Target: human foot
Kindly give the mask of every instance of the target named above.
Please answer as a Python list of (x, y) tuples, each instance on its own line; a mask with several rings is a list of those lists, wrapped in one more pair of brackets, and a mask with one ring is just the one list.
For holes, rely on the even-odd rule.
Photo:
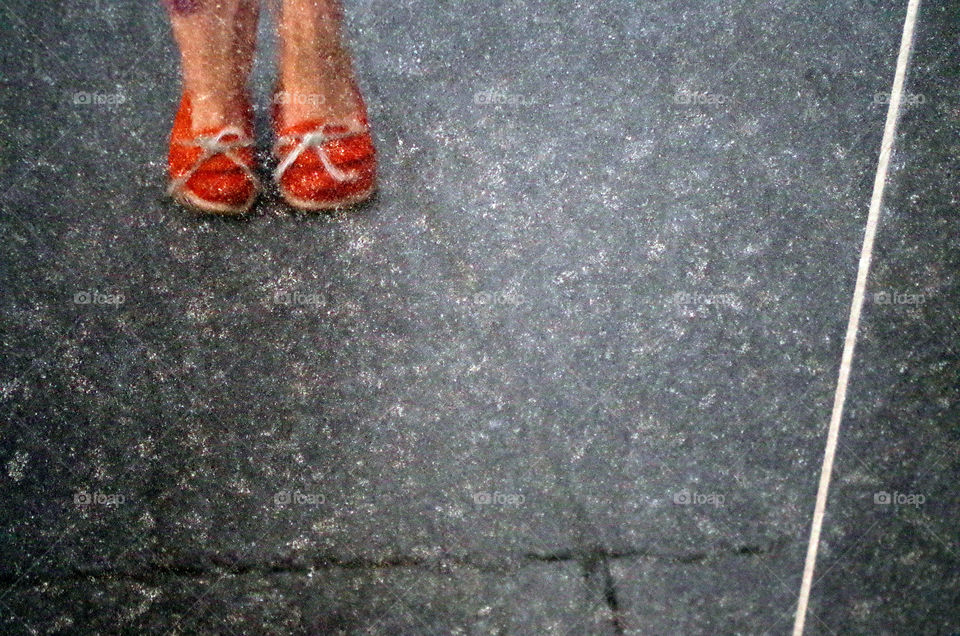
[(279, 76), (277, 99), (282, 101), (282, 126), (292, 126), (307, 120), (316, 120), (346, 122), (350, 120), (357, 121), (363, 118), (363, 101), (356, 85), (351, 56), (343, 44), (341, 35), (342, 9), (338, 0), (282, 0), (279, 28), (280, 45)]
[(345, 207), (362, 201), (370, 196), (375, 188), (376, 159), (365, 106), (353, 74), (352, 61), (340, 38), (340, 7), (334, 0), (283, 0), (280, 28), (280, 79), (275, 93), (273, 118), (277, 141), (274, 151), (279, 161), (274, 177), (285, 200), (293, 206), (309, 211)]
[(185, 84), (182, 94), (191, 96), (191, 121), (192, 131), (195, 135), (205, 131), (232, 126), (244, 127), (249, 117), (250, 100), (248, 96), (233, 91), (229, 93), (211, 93), (195, 89)]
[(326, 120), (322, 118), (304, 119), (293, 124), (283, 124), (293, 119), (284, 115), (286, 106), (276, 105), (274, 111), (274, 126), (277, 140), (273, 151), (279, 161), (273, 177), (282, 195), (288, 204), (303, 210), (325, 210), (349, 207), (368, 199), (376, 187), (376, 155), (366, 116), (366, 110), (361, 99), (354, 115), (350, 119)]
[(292, 126), (308, 120), (335, 121), (339, 122), (358, 121), (365, 117), (363, 101), (356, 83), (349, 52), (338, 45), (335, 49), (320, 53), (313, 52), (300, 56), (294, 56), (294, 60), (282, 65), (275, 100), (280, 112), (282, 126)]
[(220, 118), (214, 126), (196, 124), (194, 104), (196, 100), (189, 92), (184, 92), (170, 137), (169, 164), (170, 181), (168, 194), (182, 204), (204, 212), (222, 214), (240, 214), (249, 210), (259, 190), (259, 184), (254, 171), (253, 132), (253, 111), (248, 100), (244, 100), (236, 109), (242, 113), (235, 118), (241, 123), (223, 125)]
[(258, 185), (253, 169), (253, 116), (246, 85), (253, 59), (259, 0), (220, 0), (208, 2), (197, 0), (167, 0), (174, 36), (180, 50), (183, 95), (170, 138), (169, 166), (170, 180), (169, 194), (182, 203), (206, 212), (235, 213), (247, 211), (256, 196)]

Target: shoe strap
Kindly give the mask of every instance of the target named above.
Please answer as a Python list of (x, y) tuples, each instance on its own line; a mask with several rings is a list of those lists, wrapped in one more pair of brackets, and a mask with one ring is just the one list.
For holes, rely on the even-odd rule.
[[(198, 158), (184, 174), (170, 182), (168, 189), (168, 195), (172, 196), (178, 194), (188, 181), (202, 166), (208, 160), (219, 155), (223, 155), (239, 167), (253, 182), (255, 189), (259, 187), (259, 182), (253, 170), (235, 153), (239, 149), (253, 146), (253, 141), (238, 126), (226, 126), (214, 135), (198, 135), (188, 140), (178, 140), (173, 143), (177, 145), (197, 147), (203, 151)], [(235, 138), (227, 140), (231, 136)]]
[(284, 157), (274, 172), (274, 178), (277, 182), (282, 178), (288, 168), (307, 150), (314, 149), (323, 166), (333, 179), (342, 182), (353, 182), (360, 178), (360, 173), (356, 170), (342, 170), (335, 165), (330, 158), (325, 145), (329, 142), (348, 138), (368, 133), (369, 127), (358, 125), (349, 126), (348, 131), (332, 133), (325, 130), (331, 124), (326, 124), (305, 133), (281, 136), (277, 141), (275, 147), (275, 154), (280, 156), (280, 148), (292, 144), (296, 144), (294, 148)]

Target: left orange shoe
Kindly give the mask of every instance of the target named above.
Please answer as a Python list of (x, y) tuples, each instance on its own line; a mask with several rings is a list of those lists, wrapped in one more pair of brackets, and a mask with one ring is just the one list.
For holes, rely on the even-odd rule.
[(244, 105), (244, 120), (241, 125), (233, 125), (193, 133), (192, 125), (192, 96), (184, 92), (171, 132), (168, 162), (170, 183), (166, 193), (181, 204), (206, 213), (223, 214), (244, 214), (252, 206), (260, 188), (255, 172), (255, 160), (253, 150), (253, 111), (248, 99)]
[(284, 127), (280, 126), (280, 105), (275, 101), (273, 120), (277, 138), (274, 150), (279, 162), (274, 174), (274, 180), (287, 203), (298, 209), (312, 211), (339, 209), (359, 204), (369, 198), (376, 189), (376, 154), (367, 118), (365, 105), (360, 97), (359, 115), (353, 120), (332, 122), (315, 119)]

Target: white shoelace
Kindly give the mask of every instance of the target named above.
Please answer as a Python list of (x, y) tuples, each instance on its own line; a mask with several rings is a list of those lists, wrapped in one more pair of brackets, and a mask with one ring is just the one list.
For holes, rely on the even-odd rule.
[[(253, 141), (245, 135), (241, 129), (235, 126), (227, 126), (214, 135), (201, 135), (192, 139), (176, 142), (180, 145), (198, 147), (203, 150), (200, 156), (186, 173), (170, 182), (167, 195), (176, 196), (189, 180), (206, 161), (218, 155), (223, 155), (235, 163), (254, 182), (255, 190), (259, 188), (259, 183), (255, 174), (234, 151), (238, 149), (253, 146)], [(237, 138), (227, 141), (223, 139), (232, 135)]]
[(275, 148), (275, 154), (279, 154), (279, 148), (291, 144), (297, 144), (278, 165), (274, 173), (274, 180), (279, 181), (287, 169), (307, 150), (314, 149), (323, 166), (333, 179), (342, 182), (354, 182), (361, 176), (357, 170), (342, 170), (333, 164), (324, 146), (328, 142), (347, 138), (368, 132), (368, 128), (354, 124), (349, 131), (338, 133), (326, 133), (323, 128), (298, 135), (288, 135), (278, 139)]

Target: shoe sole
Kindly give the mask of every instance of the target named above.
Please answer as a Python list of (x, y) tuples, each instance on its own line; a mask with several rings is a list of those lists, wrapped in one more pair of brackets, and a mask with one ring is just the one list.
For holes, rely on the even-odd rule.
[(295, 208), (305, 211), (325, 211), (345, 209), (362, 203), (370, 198), (376, 190), (376, 186), (373, 186), (366, 191), (345, 198), (334, 201), (316, 201), (308, 199), (301, 199), (289, 193), (282, 188), (279, 188), (281, 195), (287, 204)]
[(245, 214), (249, 211), (256, 199), (256, 194), (243, 204), (236, 206), (206, 200), (186, 190), (185, 190), (173, 197), (177, 202), (185, 207), (204, 213), (226, 216), (237, 216)]

